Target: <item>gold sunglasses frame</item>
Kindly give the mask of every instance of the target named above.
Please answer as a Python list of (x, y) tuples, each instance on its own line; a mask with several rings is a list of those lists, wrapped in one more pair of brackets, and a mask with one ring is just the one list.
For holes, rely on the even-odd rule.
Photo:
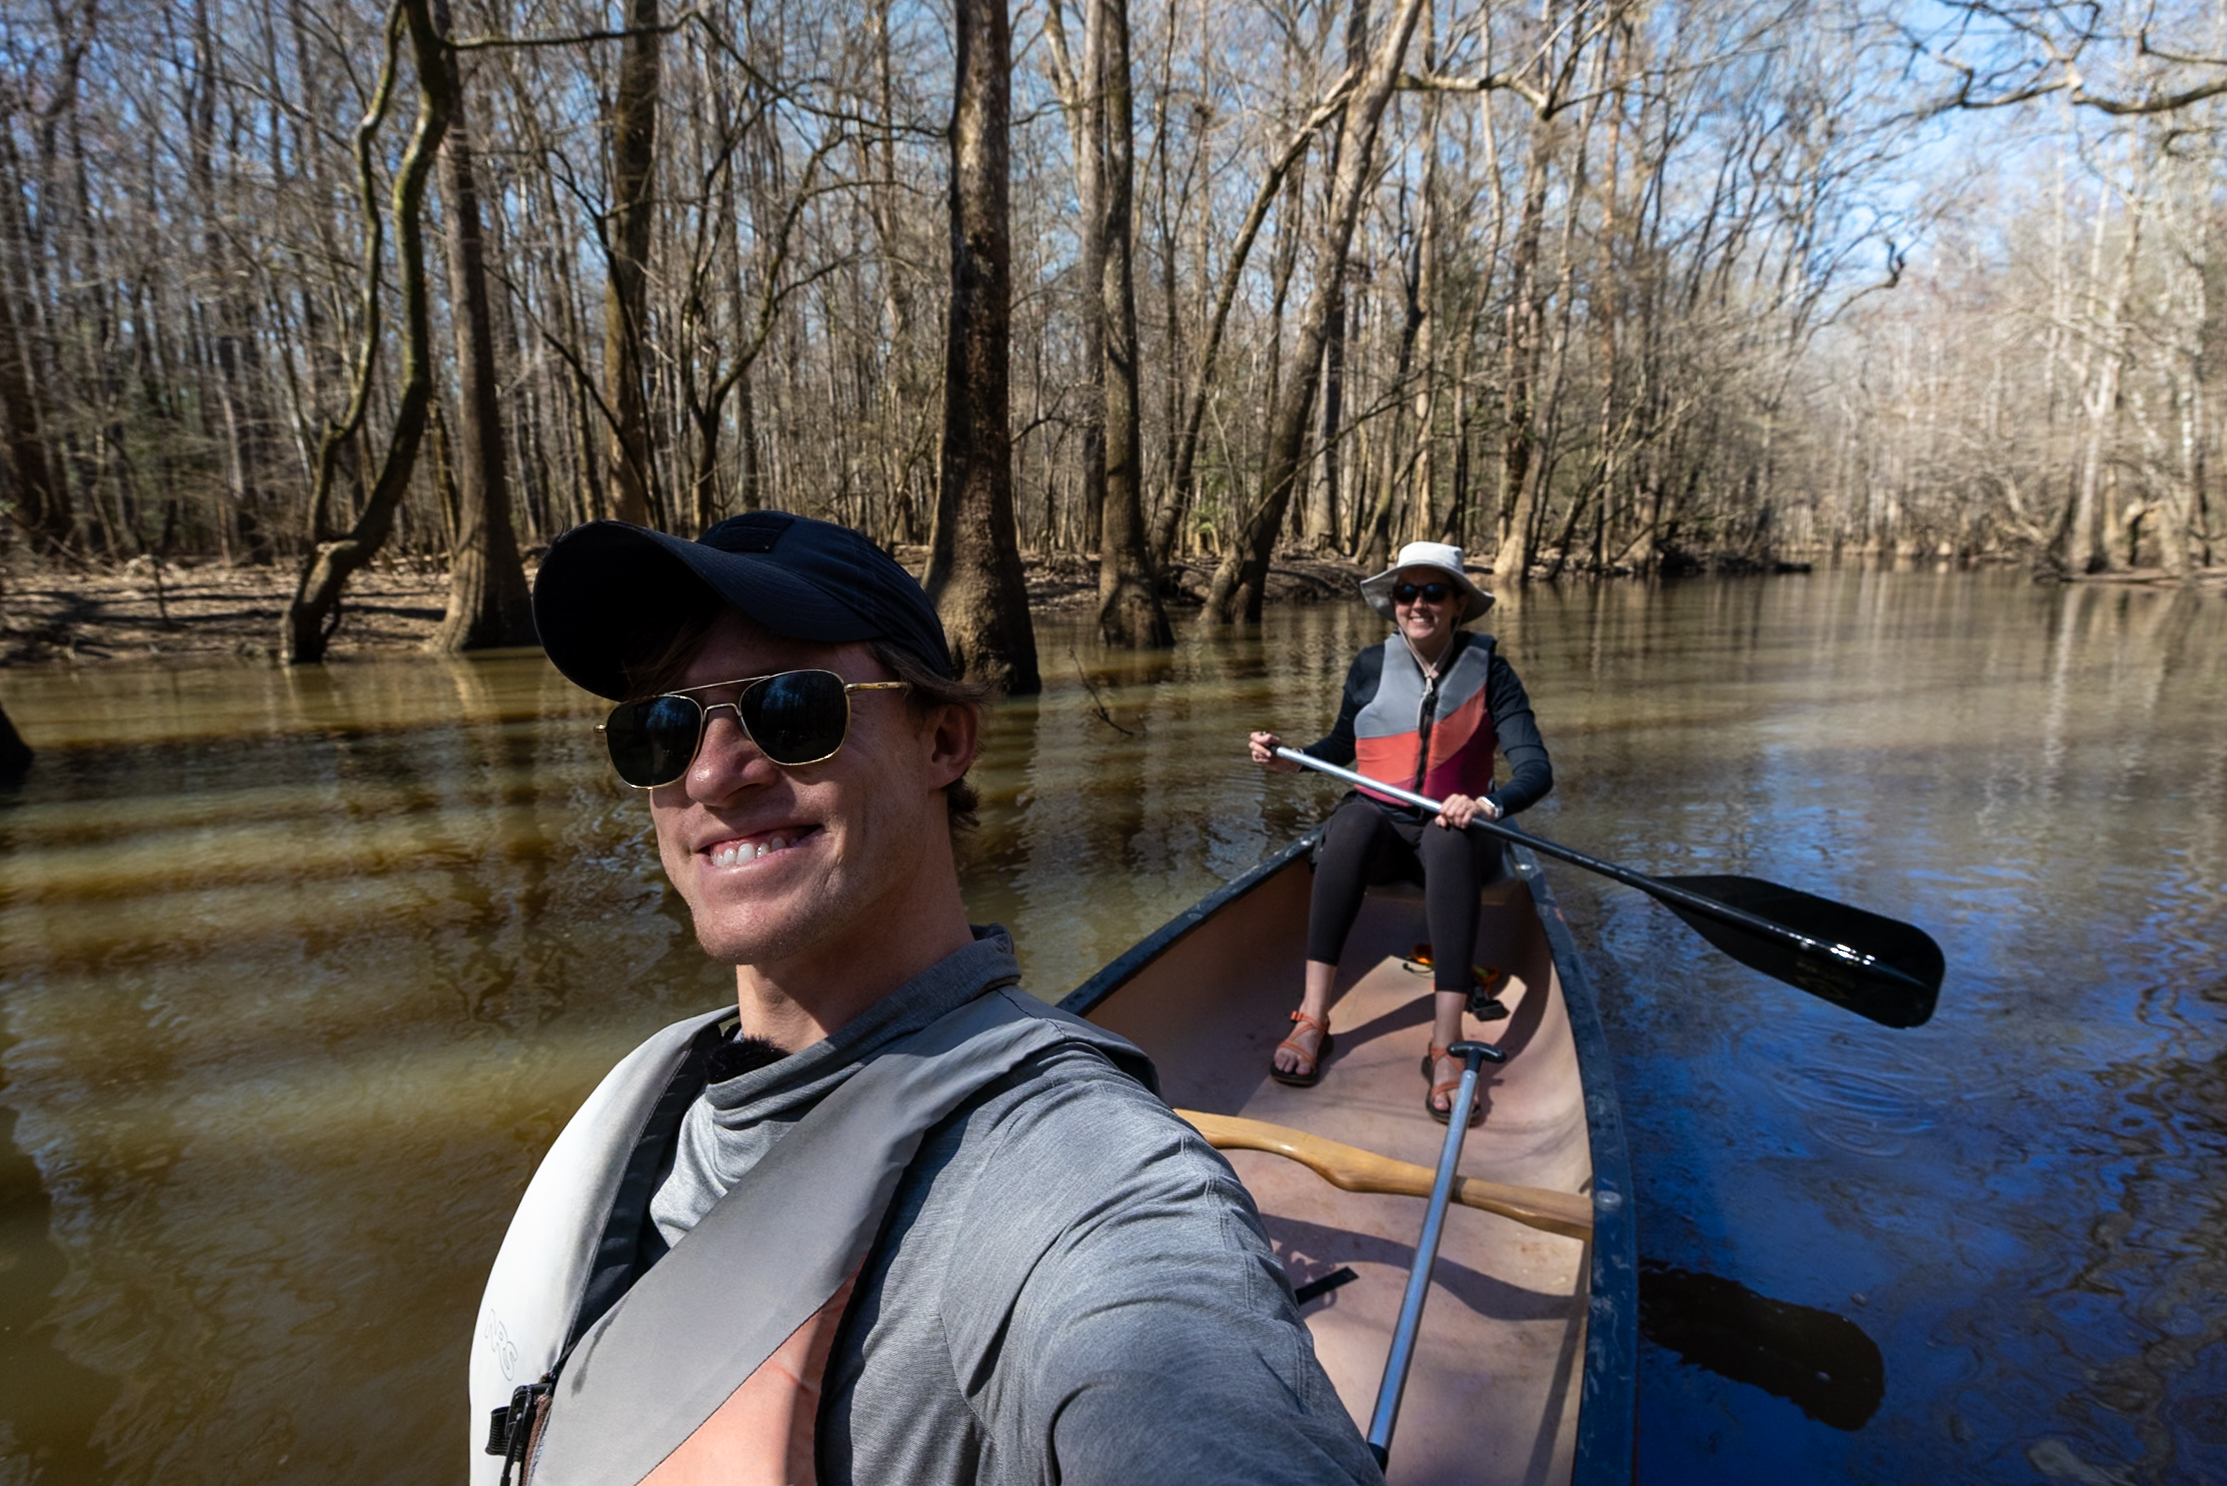
[[(663, 784), (637, 785), (621, 776), (621, 782), (633, 789), (647, 791), (683, 780), (700, 752), (713, 712), (723, 708), (733, 712), (742, 734), (764, 753), (738, 706), (751, 687), (788, 675), (813, 672), (833, 676), (843, 684), (846, 713), (842, 738), (830, 752), (808, 760), (785, 762), (766, 757), (779, 768), (807, 768), (835, 757), (847, 740), (851, 717), (850, 692), (906, 690), (912, 685), (908, 681), (852, 683), (824, 667), (800, 667), (784, 671), (682, 688), (619, 704), (626, 707), (675, 696), (695, 700), (695, 693), (731, 687), (742, 687), (733, 701), (710, 703), (696, 702), (700, 712), (697, 738), (682, 772)], [(605, 722), (596, 724), (596, 732), (608, 735), (608, 714)]]

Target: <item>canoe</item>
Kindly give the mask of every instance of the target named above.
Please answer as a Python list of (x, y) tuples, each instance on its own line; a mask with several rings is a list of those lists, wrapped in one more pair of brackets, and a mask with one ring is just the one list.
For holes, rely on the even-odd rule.
[[(1599, 1486), (1633, 1479), (1636, 1265), (1628, 1157), (1595, 1002), (1571, 935), (1536, 859), (1517, 847), (1503, 876), (1485, 886), (1473, 963), (1505, 970), (1508, 1019), (1468, 1026), (1509, 1055), (1479, 1079), (1484, 1121), (1469, 1130), (1458, 1170), (1477, 1191), (1449, 1212), (1386, 1470), (1390, 1482)], [(1254, 1197), (1330, 1378), (1361, 1428), (1368, 1428), (1426, 1205), (1418, 1196), (1341, 1189), (1274, 1146), (1347, 1147), (1418, 1168), (1425, 1193), (1446, 1133), (1424, 1110), (1419, 1062), (1430, 1035), (1430, 972), (1407, 957), (1427, 936), (1419, 889), (1372, 889), (1345, 949), (1330, 1015), (1337, 1045), (1318, 1086), (1299, 1090), (1265, 1074), (1300, 992), (1314, 840), (1310, 834), (1185, 911), (1078, 987), (1061, 1005), (1138, 1043), (1157, 1063), (1164, 1096), (1221, 1146)], [(1508, 1187), (1533, 1190), (1533, 1205), (1484, 1202)], [(1240, 1120), (1301, 1132), (1279, 1142)]]

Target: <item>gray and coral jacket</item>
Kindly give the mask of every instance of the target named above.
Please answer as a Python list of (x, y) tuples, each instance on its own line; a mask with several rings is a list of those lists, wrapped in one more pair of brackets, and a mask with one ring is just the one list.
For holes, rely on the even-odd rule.
[[(1428, 676), (1399, 635), (1357, 654), (1345, 679), (1340, 712), (1331, 733), (1302, 750), (1324, 761), (1350, 767), (1371, 778), (1438, 799), (1457, 793), (1488, 800), (1509, 816), (1533, 804), (1552, 788), (1552, 768), (1522, 683), (1489, 636), (1458, 630), (1437, 678)], [(1493, 755), (1496, 748), (1507, 757), (1511, 772), (1507, 783), (1494, 786)]]
[[(486, 1289), (471, 1362), (476, 1486), (486, 1486), (530, 1461), (534, 1486), (689, 1479), (907, 1482), (909, 1486), (1158, 1479), (1335, 1482), (1382, 1479), (1316, 1359), (1251, 1203), (1227, 1165), (1149, 1091), (1150, 1066), (1131, 1045), (1020, 993), (1009, 941), (987, 932), (822, 1044), (705, 1089), (703, 1068), (732, 1010), (684, 1021), (651, 1038), (610, 1073), (552, 1147), (521, 1203)], [(668, 1251), (649, 1215), (684, 1119), (701, 1098), (746, 1159), (722, 1164), (727, 1189)]]

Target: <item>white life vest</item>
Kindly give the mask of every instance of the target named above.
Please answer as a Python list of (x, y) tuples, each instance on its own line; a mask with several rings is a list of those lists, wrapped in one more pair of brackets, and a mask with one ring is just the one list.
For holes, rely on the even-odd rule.
[(808, 1480), (819, 1379), (845, 1302), (900, 1179), (927, 1130), (1019, 1064), (1068, 1042), (1090, 1045), (1152, 1088), (1151, 1064), (1131, 1043), (1001, 985), (875, 1053), (817, 1103), (653, 1269), (637, 1256), (648, 1203), (681, 1115), (704, 1087), (704, 1063), (732, 1009), (705, 1014), (659, 1031), (613, 1069), (568, 1124), (531, 1181), (497, 1257), (479, 1313), (469, 1374), (474, 1438), (472, 1486), (493, 1486), (530, 1460), (536, 1486), (630, 1486), (649, 1479)]

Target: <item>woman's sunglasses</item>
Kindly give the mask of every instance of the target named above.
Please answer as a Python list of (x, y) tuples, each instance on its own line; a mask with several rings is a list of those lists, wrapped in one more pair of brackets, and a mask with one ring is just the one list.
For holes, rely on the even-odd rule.
[[(806, 669), (700, 686), (616, 706), (601, 725), (614, 766), (623, 781), (638, 788), (651, 788), (681, 780), (694, 760), (712, 712), (724, 707), (734, 711), (747, 737), (771, 762), (790, 768), (823, 762), (838, 753), (848, 733), (851, 691), (905, 690), (906, 682), (851, 683), (828, 670)], [(733, 702), (701, 703), (693, 693), (741, 686)]]
[(1444, 603), (1455, 590), (1447, 583), (1434, 581), (1421, 585), (1402, 583), (1395, 586), (1392, 592), (1397, 603), (1404, 605), (1414, 603), (1419, 597), (1431, 603)]

